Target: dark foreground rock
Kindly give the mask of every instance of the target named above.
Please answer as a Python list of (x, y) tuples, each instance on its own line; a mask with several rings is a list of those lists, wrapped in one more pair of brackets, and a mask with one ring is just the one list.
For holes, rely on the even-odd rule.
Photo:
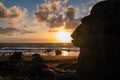
[[(60, 61), (56, 61), (56, 60), (53, 62), (44, 61), (39, 54), (36, 54), (31, 56), (32, 59), (29, 61), (24, 61), (24, 60), (18, 63), (20, 64), (15, 66), (17, 66), (17, 68), (9, 69), (7, 68), (9, 68), (8, 63), (7, 61), (3, 62), (0, 62), (0, 80), (76, 80), (74, 74), (76, 71), (76, 59), (75, 62), (72, 63), (72, 62), (66, 60), (66, 61), (64, 60), (63, 62), (62, 59), (60, 63)], [(9, 62), (9, 65), (13, 65), (14, 64)], [(8, 72), (11, 70), (13, 72)], [(56, 66), (53, 64), (57, 64)], [(17, 70), (14, 70), (15, 69)]]
[(32, 57), (32, 60), (28, 63), (30, 64), (25, 65), (24, 69), (23, 67), (24, 76), (26, 76), (32, 80), (36, 80), (44, 78), (46, 78), (50, 79), (48, 78), (53, 79), (51, 78), (55, 75), (54, 71), (50, 70), (47, 65), (46, 65), (44, 61), (39, 54), (34, 54), (30, 57)]
[(118, 78), (119, 80), (120, 78), (118, 75), (118, 74), (120, 70), (120, 34), (120, 0), (109, 0), (105, 1), (102, 1), (98, 3), (94, 6), (93, 7), (89, 15), (85, 17), (81, 20), (82, 24), (81, 23), (73, 33), (72, 36), (74, 38), (73, 42), (75, 46), (80, 47), (80, 55), (78, 61), (78, 66), (77, 73), (79, 77), (77, 77), (81, 80), (107, 80), (111, 79), (114, 80)]

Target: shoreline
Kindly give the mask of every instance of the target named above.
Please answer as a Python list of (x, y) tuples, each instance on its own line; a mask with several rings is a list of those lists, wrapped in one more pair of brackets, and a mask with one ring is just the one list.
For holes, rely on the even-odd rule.
[[(54, 60), (58, 61), (71, 60), (77, 60), (78, 56), (64, 56), (60, 55), (56, 56), (48, 55), (41, 55), (41, 57), (46, 61), (50, 61), (48, 60), (54, 61)], [(9, 56), (0, 56), (0, 62), (5, 61), (7, 60)], [(26, 55), (22, 58), (26, 61), (30, 61), (31, 60), (31, 56), (27, 55), (29, 56)]]

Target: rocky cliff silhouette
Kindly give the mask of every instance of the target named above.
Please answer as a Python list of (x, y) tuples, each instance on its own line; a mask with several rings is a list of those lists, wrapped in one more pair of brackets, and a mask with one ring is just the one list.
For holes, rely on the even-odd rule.
[(78, 75), (80, 80), (107, 80), (111, 79), (114, 80), (118, 78), (119, 80), (119, 74), (117, 74), (120, 70), (120, 32), (120, 0), (108, 0), (99, 2), (95, 5), (94, 5), (89, 15), (85, 17), (81, 20), (82, 23), (78, 26), (71, 36), (72, 36), (74, 40), (72, 41), (75, 46), (80, 47), (80, 54), (78, 60), (78, 64), (77, 75)]

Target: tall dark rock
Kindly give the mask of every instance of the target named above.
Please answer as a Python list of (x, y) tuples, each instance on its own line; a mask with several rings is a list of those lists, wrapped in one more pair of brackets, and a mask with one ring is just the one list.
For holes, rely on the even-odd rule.
[(102, 1), (93, 6), (93, 7), (89, 15), (83, 18), (81, 21), (82, 22), (76, 29), (73, 33), (72, 36), (74, 40), (73, 39), (73, 44), (78, 47), (80, 47), (80, 54), (78, 60), (78, 66), (77, 73), (79, 77), (80, 80), (108, 80), (110, 79), (115, 80), (116, 78), (120, 79), (119, 77), (120, 65), (120, 27), (120, 0), (105, 0), (107, 1)]

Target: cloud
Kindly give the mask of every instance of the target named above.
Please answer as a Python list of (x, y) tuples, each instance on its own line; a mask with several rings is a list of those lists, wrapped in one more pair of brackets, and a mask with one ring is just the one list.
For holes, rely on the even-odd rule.
[(15, 28), (10, 27), (12, 28), (8, 27), (10, 28), (6, 28), (0, 27), (0, 34), (7, 35), (14, 35), (14, 33), (17, 34), (24, 34), (31, 33), (35, 33), (35, 31), (23, 30)]
[(6, 23), (4, 27), (15, 27), (13, 28), (17, 27), (16, 28), (20, 25), (19, 24), (15, 22), (10, 22), (10, 21)]
[(67, 5), (69, 1), (68, 0), (64, 0), (62, 3), (66, 5)]
[(66, 18), (70, 20), (73, 20), (74, 18), (74, 7), (68, 7), (66, 13)]
[[(63, 27), (64, 24), (65, 29), (73, 29), (77, 27), (77, 26), (80, 22), (80, 17), (79, 19), (75, 19), (76, 15), (75, 13), (78, 13), (78, 8), (77, 8), (74, 6), (69, 6), (65, 5), (68, 3), (68, 0), (62, 0), (64, 1), (56, 0), (45, 0), (45, 3), (37, 6), (37, 9), (33, 14), (35, 18), (35, 23), (38, 24), (42, 22), (46, 23), (47, 26), (51, 29), (60, 28), (58, 27)], [(54, 29), (53, 31), (55, 31)]]
[(21, 20), (27, 16), (27, 9), (25, 8), (21, 9), (20, 7), (15, 6), (9, 7), (11, 8), (6, 8), (4, 4), (0, 2), (0, 20), (14, 20), (12, 19), (17, 20)]
[(63, 16), (61, 15), (58, 16), (52, 19), (47, 21), (48, 23), (49, 28), (53, 28), (60, 27), (63, 25), (64, 21)]
[(21, 10), (21, 8), (17, 6), (13, 6), (8, 8), (1, 2), (0, 3), (0, 21), (4, 21), (4, 24), (0, 26), (0, 34), (5, 35), (9, 35), (24, 34), (31, 33), (35, 33), (35, 31), (29, 30), (29, 26), (30, 27), (32, 26), (28, 25), (29, 21), (28, 23), (29, 20), (27, 18), (27, 14), (28, 12), (26, 8), (22, 8)]

